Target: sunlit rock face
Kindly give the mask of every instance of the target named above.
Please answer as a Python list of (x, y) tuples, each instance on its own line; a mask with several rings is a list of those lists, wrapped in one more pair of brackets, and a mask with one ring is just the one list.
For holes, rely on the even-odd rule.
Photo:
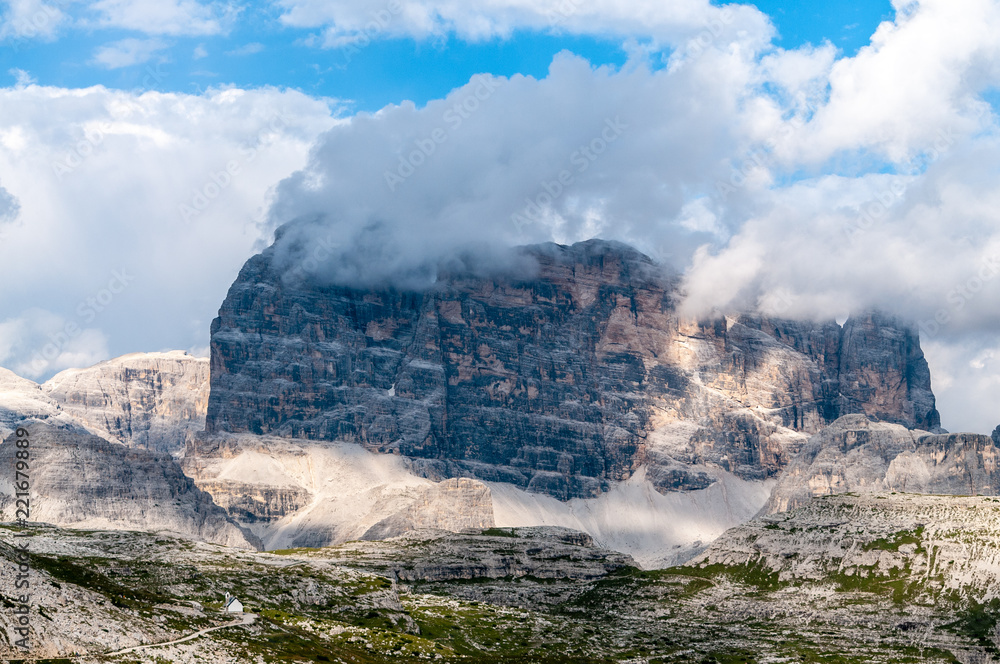
[(882, 493), (897, 492), (954, 495), (1000, 495), (1000, 450), (996, 441), (985, 435), (969, 433), (937, 434), (911, 429), (892, 423), (874, 421), (863, 415), (846, 415), (811, 438), (783, 473), (772, 493), (766, 508), (767, 513), (781, 512), (802, 507), (815, 497), (846, 493)]
[(516, 263), (526, 268), (489, 275), (442, 271), (434, 286), (420, 291), (351, 288), (292, 277), (278, 268), (273, 247), (247, 261), (212, 325), (211, 388), (206, 424), (207, 434), (231, 433), (353, 443), (374, 452), (401, 455), (415, 473), (433, 479), (468, 477), (509, 484), (563, 500), (598, 496), (644, 467), (646, 479), (660, 492), (702, 490), (715, 482), (714, 468), (753, 482), (775, 477), (811, 435), (846, 413), (860, 413), (909, 427), (938, 427), (929, 374), (915, 330), (897, 319), (874, 313), (850, 319), (843, 327), (834, 322), (796, 322), (739, 315), (695, 322), (678, 316), (679, 283), (642, 254), (624, 245), (595, 240), (570, 246), (549, 244), (521, 248)]
[(85, 369), (70, 369), (59, 373), (41, 386), (41, 391), (65, 413), (107, 439), (131, 446), (177, 454), (182, 452), (189, 437), (203, 429), (209, 394), (209, 363), (207, 359), (194, 357), (182, 351), (157, 353), (136, 353), (106, 361)]

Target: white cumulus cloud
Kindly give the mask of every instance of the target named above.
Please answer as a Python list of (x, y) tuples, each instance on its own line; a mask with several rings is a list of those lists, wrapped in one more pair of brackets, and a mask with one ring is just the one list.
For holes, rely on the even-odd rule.
[(2, 4), (5, 8), (0, 16), (0, 40), (8, 39), (19, 40), (42, 39), (51, 39), (55, 37), (61, 25), (67, 22), (68, 17), (56, 3), (47, 3), (40, 0), (8, 0)]
[[(35, 318), (102, 331), (110, 353), (204, 345), (210, 320), (242, 262), (280, 225), (287, 224), (280, 255), (291, 266), (324, 250), (313, 272), (340, 283), (423, 285), (457, 256), (497, 259), (505, 246), (544, 241), (571, 242), (597, 236), (629, 242), (682, 271), (688, 314), (754, 308), (780, 316), (839, 318), (863, 308), (879, 307), (914, 317), (928, 346), (945, 427), (983, 429), (993, 417), (983, 394), (996, 395), (996, 346), (987, 341), (1000, 327), (1000, 141), (988, 93), (1000, 85), (998, 4), (988, 0), (897, 0), (895, 20), (884, 22), (855, 57), (841, 57), (831, 45), (785, 50), (772, 46), (773, 25), (753, 6), (715, 6), (704, 0), (613, 2), (499, 0), (477, 5), (447, 0), (321, 2), (317, 0), (279, 0), (285, 24), (317, 31), (327, 47), (393, 37), (487, 39), (529, 30), (629, 38), (630, 61), (622, 68), (596, 67), (569, 52), (558, 55), (544, 78), (482, 76), (421, 107), (406, 101), (336, 121), (326, 103), (292, 91), (220, 89), (201, 96), (46, 88), (28, 83), (0, 90), (0, 182), (20, 206), (16, 223), (0, 224), (0, 241), (11, 255), (30, 257), (33, 270), (6, 272), (0, 294), (10, 340), (29, 310), (42, 309), (59, 319)], [(117, 25), (154, 36), (225, 32), (227, 7), (181, 0), (163, 3), (104, 0), (95, 4), (98, 25)], [(37, 331), (31, 343), (7, 343), (9, 361), (22, 366), (52, 333)], [(116, 271), (135, 278), (104, 305)]]
[[(34, 358), (67, 323), (102, 332), (112, 353), (205, 345), (208, 327), (239, 268), (262, 239), (261, 220), (271, 186), (303, 165), (313, 139), (334, 123), (329, 103), (290, 90), (215, 90), (202, 95), (147, 93), (140, 95), (98, 87), (76, 90), (30, 86), (0, 89), (0, 176), (5, 190), (21, 203), (17, 223), (0, 224), (0, 244), (8, 256), (17, 257), (0, 275), (0, 311), (13, 322), (40, 308), (52, 315), (20, 329), (19, 343), (2, 364), (11, 368), (29, 366)], [(64, 352), (79, 352), (70, 344)]]
[(126, 38), (100, 47), (95, 51), (94, 61), (101, 66), (110, 69), (117, 69), (147, 62), (170, 45), (166, 42), (156, 38), (148, 39)]
[(223, 34), (229, 30), (237, 12), (233, 4), (218, 2), (200, 2), (196, 0), (98, 0), (88, 4), (89, 13), (95, 18), (88, 18), (85, 22), (107, 28), (122, 28), (154, 35), (189, 36)]
[(705, 0), (637, 0), (627, 3), (611, 0), (492, 0), (487, 3), (472, 3), (459, 0), (350, 0), (346, 2), (328, 2), (324, 0), (278, 0), (277, 5), (283, 9), (282, 21), (287, 25), (303, 28), (322, 28), (325, 46), (336, 47), (370, 39), (405, 36), (420, 39), (453, 35), (463, 39), (476, 40), (509, 36), (516, 30), (542, 30), (580, 34), (604, 34), (614, 36), (642, 35), (671, 43), (680, 43), (706, 31), (709, 42), (722, 32), (736, 35), (735, 25), (743, 33), (742, 38), (750, 40), (767, 39), (772, 29), (768, 19), (752, 5), (730, 5), (718, 7)]

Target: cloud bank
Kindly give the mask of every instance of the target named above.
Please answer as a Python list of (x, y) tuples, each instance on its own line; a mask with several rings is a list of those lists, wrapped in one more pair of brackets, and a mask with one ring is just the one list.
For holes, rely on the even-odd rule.
[(97, 87), (73, 90), (28, 85), (0, 90), (0, 178), (0, 243), (9, 259), (0, 290), (0, 363), (30, 378), (44, 378), (60, 370), (128, 352), (206, 346), (208, 327), (238, 270), (262, 239), (262, 228), (270, 187), (302, 166), (314, 138), (335, 123), (329, 102), (295, 92), (274, 90), (217, 90), (198, 96), (150, 92), (136, 94)]

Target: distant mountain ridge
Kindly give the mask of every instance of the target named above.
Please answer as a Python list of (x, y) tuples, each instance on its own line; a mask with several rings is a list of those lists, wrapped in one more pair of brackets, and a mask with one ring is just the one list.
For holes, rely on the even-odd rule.
[(188, 437), (204, 429), (208, 398), (209, 363), (207, 358), (200, 358), (183, 351), (135, 353), (108, 360), (86, 368), (66, 369), (40, 385), (20, 377), (6, 369), (0, 368), (0, 435), (5, 437), (22, 421), (29, 418), (46, 419), (52, 418), (81, 425), (92, 433), (127, 446), (180, 454)]

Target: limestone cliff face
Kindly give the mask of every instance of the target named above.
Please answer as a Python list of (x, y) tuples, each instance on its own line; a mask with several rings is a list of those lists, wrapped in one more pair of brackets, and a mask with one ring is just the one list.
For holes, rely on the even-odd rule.
[(46, 394), (38, 384), (23, 378), (4, 368), (0, 368), (0, 438), (6, 438), (19, 424), (27, 419), (46, 419), (56, 417), (60, 414), (59, 405)]
[(209, 394), (209, 364), (207, 359), (194, 357), (182, 351), (163, 353), (139, 353), (116, 358), (85, 369), (72, 369), (61, 372), (41, 386), (41, 390), (67, 414), (108, 439), (130, 446), (176, 454), (183, 450), (187, 439), (194, 433), (203, 430)]
[(884, 421), (904, 424), (911, 427), (932, 430), (940, 427), (940, 419), (935, 407), (935, 400), (930, 388), (930, 372), (921, 350), (916, 329), (895, 318), (876, 313), (849, 319), (844, 325), (840, 356), (839, 389), (841, 396), (840, 414), (859, 413)]
[(212, 326), (211, 389), (206, 426), (208, 433), (243, 433), (355, 443), (375, 452), (403, 455), (417, 473), (436, 479), (466, 476), (512, 484), (563, 499), (594, 496), (646, 465), (648, 478), (661, 491), (700, 489), (713, 483), (706, 467), (719, 467), (747, 480), (773, 478), (812, 434), (844, 413), (860, 412), (908, 426), (936, 427), (938, 423), (927, 369), (914, 330), (878, 313), (852, 319), (844, 326), (735, 317), (695, 322), (683, 320), (676, 314), (677, 283), (641, 254), (620, 244), (592, 241), (571, 246), (545, 245), (523, 248), (521, 257), (535, 267), (520, 276), (442, 275), (436, 286), (426, 291), (363, 290), (298, 282), (284, 277), (275, 265), (273, 248), (251, 259), (241, 271)]
[[(259, 541), (234, 523), (209, 495), (195, 487), (194, 482), (184, 475), (177, 463), (168, 455), (127, 447), (90, 434), (78, 426), (31, 420), (20, 425), (27, 430), (30, 443), (30, 520), (68, 527), (168, 531), (192, 538), (239, 548), (258, 548)], [(15, 521), (13, 472), (0, 476), (0, 521)], [(0, 446), (0, 466), (13, 469), (17, 436), (12, 433)]]
[(996, 441), (985, 435), (965, 433), (953, 434), (934, 434), (889, 423), (873, 421), (862, 415), (847, 415), (810, 439), (797, 457), (783, 473), (773, 491), (765, 512), (779, 512), (798, 508), (808, 503), (813, 497), (844, 493), (898, 492), (957, 495), (1000, 495), (1000, 450)]

